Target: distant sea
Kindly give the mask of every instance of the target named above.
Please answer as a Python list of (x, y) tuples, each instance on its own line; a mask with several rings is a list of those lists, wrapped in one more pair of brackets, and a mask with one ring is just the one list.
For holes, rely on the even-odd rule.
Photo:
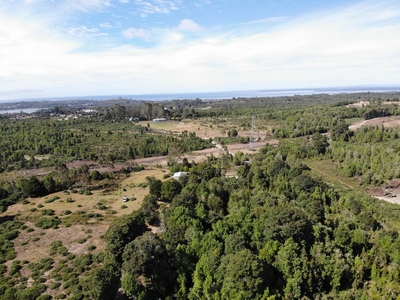
[(12, 114), (19, 113), (21, 112), (30, 114), (35, 112), (39, 110), (40, 109), (34, 108), (30, 109), (20, 109), (4, 110), (0, 110), (0, 114)]
[(246, 98), (259, 97), (271, 97), (288, 96), (301, 95), (324, 94), (354, 93), (371, 92), (375, 93), (380, 92), (393, 92), (400, 91), (400, 86), (355, 86), (353, 87), (341, 87), (319, 88), (297, 89), (263, 89), (253, 90), (231, 91), (206, 92), (176, 93), (152, 94), (138, 94), (104, 95), (83, 96), (67, 97), (54, 97), (50, 98), (46, 97), (40, 98), (0, 100), (0, 103), (10, 102), (33, 101), (42, 101), (83, 100), (101, 100), (118, 99), (118, 98), (135, 100), (154, 101), (173, 100), (192, 99), (199, 98), (203, 100), (209, 100), (228, 99), (244, 97)]

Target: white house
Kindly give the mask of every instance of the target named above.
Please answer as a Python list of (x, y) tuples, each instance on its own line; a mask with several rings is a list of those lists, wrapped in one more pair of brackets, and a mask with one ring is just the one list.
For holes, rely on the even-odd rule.
[(167, 121), (166, 118), (157, 118), (152, 120), (154, 121), (152, 122), (163, 122)]
[(185, 172), (181, 171), (179, 172), (175, 172), (173, 176), (173, 179), (177, 180), (181, 178), (182, 176), (186, 176), (190, 173), (189, 172)]

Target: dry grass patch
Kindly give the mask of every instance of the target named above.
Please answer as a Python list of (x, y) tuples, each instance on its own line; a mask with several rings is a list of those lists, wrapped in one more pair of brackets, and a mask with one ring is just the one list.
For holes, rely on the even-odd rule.
[[(134, 173), (120, 182), (118, 188), (112, 191), (103, 192), (105, 190), (92, 191), (93, 195), (86, 195), (78, 193), (70, 193), (59, 192), (40, 198), (29, 198), (29, 204), (16, 204), (9, 207), (3, 215), (16, 216), (16, 220), (24, 222), (26, 228), (20, 230), (20, 234), (14, 241), (14, 247), (17, 254), (16, 260), (36, 261), (49, 256), (50, 245), (53, 241), (60, 240), (69, 252), (77, 255), (89, 252), (89, 246), (95, 246), (95, 252), (105, 249), (105, 243), (101, 238), (105, 233), (114, 218), (131, 213), (140, 208), (144, 196), (148, 194), (148, 188), (141, 185), (147, 176), (154, 176), (161, 180), (166, 171), (162, 169), (149, 169)], [(34, 225), (40, 218), (49, 218), (54, 216), (58, 217), (62, 221), (58, 228), (42, 229)], [(124, 196), (137, 199), (133, 201), (122, 202)], [(52, 216), (43, 214), (51, 211)], [(53, 201), (49, 202), (51, 198), (57, 198)], [(127, 208), (120, 208), (123, 204)], [(11, 265), (11, 260), (7, 264)]]

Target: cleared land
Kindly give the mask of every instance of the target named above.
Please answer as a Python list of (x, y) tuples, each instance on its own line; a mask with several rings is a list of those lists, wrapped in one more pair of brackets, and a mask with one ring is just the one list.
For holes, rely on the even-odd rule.
[[(60, 192), (41, 198), (30, 198), (28, 204), (18, 204), (10, 206), (2, 216), (12, 218), (16, 216), (28, 226), (14, 241), (17, 254), (16, 260), (38, 260), (48, 256), (51, 242), (57, 240), (61, 240), (70, 253), (80, 254), (89, 252), (88, 247), (94, 245), (98, 251), (104, 249), (105, 244), (101, 237), (107, 230), (112, 219), (139, 209), (143, 199), (148, 192), (148, 188), (140, 186), (148, 175), (161, 179), (165, 173), (163, 169), (149, 169), (135, 173), (131, 173), (129, 177), (123, 180), (115, 190), (102, 190), (92, 191), (93, 195), (87, 195), (70, 192)], [(63, 221), (58, 229), (42, 229), (34, 225), (37, 220), (47, 216), (42, 213), (50, 210)], [(122, 201), (124, 195), (132, 200), (126, 202)], [(50, 198), (60, 197), (49, 204), (48, 202)]]
[(349, 129), (354, 131), (357, 130), (363, 126), (381, 126), (381, 125), (385, 127), (396, 127), (400, 125), (400, 117), (398, 116), (393, 116), (391, 117), (384, 117), (376, 118), (369, 120), (364, 120), (358, 121), (354, 123), (349, 126)]
[[(100, 172), (115, 172), (133, 165), (143, 165), (147, 168), (139, 172), (130, 173), (127, 177), (121, 180), (116, 187), (96, 190), (91, 191), (91, 195), (80, 194), (77, 190), (59, 192), (40, 198), (28, 198), (29, 203), (10, 206), (6, 212), (1, 215), (5, 218), (15, 218), (24, 222), (27, 227), (14, 241), (17, 254), (16, 260), (24, 260), (35, 261), (48, 256), (51, 242), (60, 240), (70, 253), (78, 254), (89, 253), (88, 248), (95, 246), (97, 251), (104, 250), (105, 244), (101, 237), (105, 234), (111, 221), (116, 217), (131, 213), (140, 208), (144, 196), (148, 194), (148, 189), (143, 184), (147, 176), (154, 176), (159, 179), (169, 172), (166, 167), (170, 157), (162, 156), (158, 157), (141, 158), (125, 163), (116, 163), (112, 165), (101, 165), (94, 161), (84, 160), (73, 161), (67, 164), (67, 168), (76, 168), (86, 164), (91, 171), (96, 170)], [(197, 136), (206, 138), (222, 136), (221, 130), (213, 127), (184, 122), (149, 122), (151, 128), (169, 133), (195, 132)], [(278, 145), (279, 140), (269, 139), (247, 144), (236, 143), (226, 146), (229, 153), (234, 154), (240, 151), (244, 153), (254, 153), (267, 144)], [(223, 152), (219, 147), (189, 153), (175, 159), (180, 162), (185, 156), (189, 161), (201, 162), (212, 156), (218, 156)], [(14, 173), (2, 173), (7, 179), (43, 175), (49, 173), (53, 168), (26, 170)], [(62, 222), (57, 229), (42, 229), (34, 225), (40, 218), (55, 216), (60, 218)], [(251, 132), (239, 131), (239, 136), (249, 136)], [(122, 201), (123, 197), (128, 197), (132, 200), (126, 202)], [(49, 201), (53, 198), (57, 199), (53, 201)]]

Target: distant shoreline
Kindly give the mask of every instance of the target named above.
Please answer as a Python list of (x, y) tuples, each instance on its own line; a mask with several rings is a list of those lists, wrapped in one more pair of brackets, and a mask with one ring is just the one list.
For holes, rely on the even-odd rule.
[(380, 87), (376, 86), (355, 86), (353, 87), (341, 87), (319, 88), (289, 89), (263, 89), (253, 90), (231, 91), (208, 92), (178, 93), (141, 94), (123, 95), (101, 95), (81, 96), (29, 98), (18, 99), (0, 100), (0, 104), (5, 103), (11, 103), (31, 101), (61, 101), (84, 100), (91, 100), (98, 101), (114, 99), (124, 99), (142, 101), (164, 101), (194, 99), (198, 98), (204, 100), (216, 100), (238, 98), (274, 97), (302, 95), (325, 94), (356, 93), (363, 93), (372, 92), (370, 93), (400, 92), (400, 86), (384, 86)]

